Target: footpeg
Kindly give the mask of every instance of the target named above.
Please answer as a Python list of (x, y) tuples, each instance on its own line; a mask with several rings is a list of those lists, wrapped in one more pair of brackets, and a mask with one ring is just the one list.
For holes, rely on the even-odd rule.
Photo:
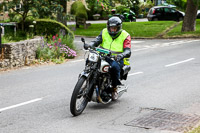
[(122, 85), (116, 87), (119, 89), (117, 91), (118, 95), (118, 99), (124, 92), (127, 92), (128, 86)]

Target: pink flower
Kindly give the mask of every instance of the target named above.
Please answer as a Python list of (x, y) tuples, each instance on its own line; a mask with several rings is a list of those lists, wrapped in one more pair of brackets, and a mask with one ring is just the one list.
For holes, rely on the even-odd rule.
[(56, 37), (56, 36), (51, 37), (53, 38), (54, 41)]
[(104, 7), (103, 3), (102, 2), (101, 5), (103, 9)]

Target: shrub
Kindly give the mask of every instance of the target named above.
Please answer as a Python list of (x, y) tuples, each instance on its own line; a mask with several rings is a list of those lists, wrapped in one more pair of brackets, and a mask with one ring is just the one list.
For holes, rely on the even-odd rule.
[(77, 1), (73, 3), (71, 7), (71, 14), (75, 15), (77, 17), (88, 19), (87, 11), (84, 4), (80, 1)]
[(123, 5), (116, 7), (116, 12), (120, 14), (123, 14), (125, 12), (129, 12), (130, 10), (130, 9)]
[(140, 4), (139, 13), (139, 14), (143, 14), (144, 16), (145, 17), (146, 17), (150, 8), (154, 6), (154, 4), (150, 1), (152, 0), (147, 0), (147, 2), (145, 3)]
[(62, 42), (68, 40), (68, 42), (71, 42), (69, 37), (68, 39), (67, 36), (57, 35), (55, 36), (53, 36), (51, 40), (47, 42), (47, 39), (45, 43), (38, 47), (37, 51), (36, 52), (36, 59), (38, 59), (45, 62), (50, 61), (57, 63), (62, 63), (65, 59), (70, 58), (74, 58), (76, 56), (76, 52), (67, 45), (69, 44), (64, 44), (66, 43)]
[(15, 13), (9, 13), (8, 15), (11, 23), (12, 22), (20, 22), (22, 19), (23, 18), (19, 15)]
[(110, 19), (109, 18), (109, 13), (111, 12), (107, 11), (102, 11), (101, 18), (101, 19), (106, 20)]
[(67, 27), (63, 24), (57, 21), (48, 19), (36, 19), (36, 25), (35, 27), (37, 36), (38, 35), (46, 35), (48, 38), (48, 36), (52, 36), (56, 34), (61, 34), (59, 33), (64, 31), (65, 32), (64, 36), (66, 34), (70, 36), (70, 37), (74, 39), (74, 35), (72, 31)]
[(3, 37), (3, 43), (14, 42), (18, 42), (19, 41), (28, 39), (33, 38), (33, 34), (31, 34), (27, 32), (19, 30), (17, 30), (15, 34), (12, 30), (12, 32), (10, 31), (6, 32), (4, 36)]

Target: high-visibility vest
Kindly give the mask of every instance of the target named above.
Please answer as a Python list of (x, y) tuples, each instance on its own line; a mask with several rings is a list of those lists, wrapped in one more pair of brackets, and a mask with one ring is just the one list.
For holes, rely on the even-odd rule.
[[(115, 39), (112, 38), (109, 33), (106, 27), (104, 30), (103, 28), (102, 35), (102, 44), (99, 45), (102, 47), (102, 48), (110, 50), (114, 55), (122, 53), (124, 51), (123, 48), (123, 44), (125, 40), (129, 35), (129, 33), (128, 33), (124, 30), (122, 30), (121, 34)], [(129, 58), (124, 58), (124, 64), (126, 65), (130, 65)]]

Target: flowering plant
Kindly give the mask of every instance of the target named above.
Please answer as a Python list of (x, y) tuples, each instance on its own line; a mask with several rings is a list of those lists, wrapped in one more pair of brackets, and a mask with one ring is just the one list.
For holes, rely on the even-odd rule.
[[(65, 59), (70, 58), (74, 58), (74, 57), (78, 55), (76, 55), (76, 51), (75, 51), (66, 44), (64, 43), (68, 42), (68, 43), (72, 42), (68, 40), (71, 38), (66, 38), (65, 36), (61, 36), (55, 35), (47, 43), (47, 41), (39, 47), (38, 48), (36, 54), (36, 58), (41, 60), (44, 61), (52, 61), (56, 63), (62, 63)], [(70, 45), (71, 47), (71, 44)]]

